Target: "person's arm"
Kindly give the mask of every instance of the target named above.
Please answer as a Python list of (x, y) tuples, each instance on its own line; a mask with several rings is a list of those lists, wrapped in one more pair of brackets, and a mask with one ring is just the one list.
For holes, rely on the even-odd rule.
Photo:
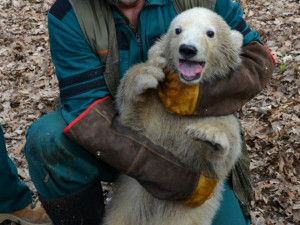
[(55, 71), (59, 82), (60, 95), (60, 99), (63, 106), (62, 111), (63, 116), (66, 122), (69, 123), (77, 117), (95, 101), (108, 95), (109, 93), (105, 84), (103, 75), (104, 69), (98, 57), (94, 53), (86, 40), (77, 20), (73, 9), (68, 1), (57, 1), (50, 10), (48, 14), (48, 20), (49, 38), (51, 57), (55, 67)]
[[(234, 71), (227, 77), (223, 79), (219, 79), (215, 82), (211, 83), (201, 83), (198, 92), (190, 92), (190, 94), (196, 93), (193, 98), (190, 95), (190, 101), (180, 105), (176, 102), (180, 102), (172, 97), (175, 92), (182, 93), (181, 86), (176, 85), (176, 76), (166, 73), (167, 82), (161, 83), (163, 93), (160, 93), (162, 102), (169, 111), (179, 115), (217, 116), (221, 116), (231, 114), (242, 108), (242, 106), (256, 95), (265, 87), (273, 72), (275, 62), (271, 54), (261, 42), (259, 34), (255, 31), (250, 29), (249, 25), (242, 19), (243, 13), (239, 3), (228, 0), (217, 0), (215, 8), (215, 12), (222, 16), (232, 29), (236, 29), (242, 33), (244, 38), (241, 57), (242, 63), (239, 68)], [(175, 96), (181, 96), (180, 93)]]
[(245, 46), (246, 45), (252, 41), (257, 41), (261, 43), (262, 43), (260, 36), (255, 30), (251, 30), (250, 26), (249, 26), (243, 18), (243, 11), (242, 11), (240, 3), (236, 2), (234, 2), (231, 0), (217, 0), (215, 6), (214, 11), (222, 17), (232, 29), (239, 31), (244, 37), (243, 45)]
[(221, 79), (214, 83), (204, 83), (200, 84), (200, 94), (199, 94), (195, 110), (194, 115), (205, 116), (219, 116), (231, 114), (240, 109), (246, 103), (259, 93), (266, 85), (270, 78), (273, 72), (274, 64), (270, 55), (263, 45), (255, 41), (253, 41), (242, 48), (242, 65), (236, 70), (231, 73), (229, 77)]
[(200, 179), (200, 175), (193, 172), (186, 168), (170, 153), (161, 147), (154, 144), (145, 137), (128, 128), (121, 125), (116, 118), (117, 113), (112, 100), (103, 81), (103, 67), (98, 58), (92, 51), (81, 31), (72, 7), (67, 1), (57, 1), (51, 9), (48, 17), (51, 55), (59, 82), (60, 90), (60, 96), (63, 107), (62, 111), (65, 121), (70, 125), (64, 130), (64, 134), (76, 143), (80, 145), (106, 163), (136, 179), (150, 194), (159, 199), (187, 201), (186, 205), (195, 206), (202, 204), (211, 194), (211, 192), (207, 193), (207, 190), (199, 191), (199, 187), (203, 187), (203, 182), (213, 190), (216, 182), (207, 182), (208, 178)]

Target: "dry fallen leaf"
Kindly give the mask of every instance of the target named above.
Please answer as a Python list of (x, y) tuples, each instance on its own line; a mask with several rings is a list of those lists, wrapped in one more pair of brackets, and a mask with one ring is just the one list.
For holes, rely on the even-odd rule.
[[(244, 13), (244, 17), (251, 27), (259, 32), (263, 41), (270, 50), (277, 62), (277, 66), (271, 79), (266, 88), (258, 95), (243, 107), (240, 113), (241, 122), (246, 134), (247, 146), (251, 160), (250, 165), (256, 199), (251, 203), (252, 211), (251, 216), (253, 225), (293, 225), (300, 224), (300, 62), (300, 33), (299, 0), (278, 0), (274, 1), (240, 0)], [(17, 166), (21, 179), (30, 187), (36, 199), (36, 191), (30, 179), (27, 168), (27, 164), (22, 149), (24, 142), (24, 136), (29, 124), (36, 120), (42, 115), (53, 110), (53, 102), (58, 93), (58, 86), (50, 56), (47, 29), (47, 12), (55, 0), (2, 0), (0, 4), (0, 59), (0, 122), (3, 126), (9, 155)], [(110, 200), (111, 184), (105, 184), (105, 191), (106, 201)]]

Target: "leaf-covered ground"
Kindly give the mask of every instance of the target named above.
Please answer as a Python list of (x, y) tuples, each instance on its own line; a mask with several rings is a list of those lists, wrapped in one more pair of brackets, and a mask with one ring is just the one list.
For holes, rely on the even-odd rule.
[[(269, 48), (277, 61), (277, 65), (272, 78), (267, 87), (241, 110), (240, 114), (243, 127), (246, 132), (246, 139), (251, 160), (251, 166), (253, 185), (255, 189), (255, 199), (252, 203), (252, 225), (283, 225), (300, 224), (300, 97), (300, 7), (299, 0), (278, 0), (274, 1), (240, 0), (244, 11), (246, 21), (261, 34), (262, 39)], [(19, 174), (22, 180), (29, 185), (35, 197), (36, 192), (28, 174), (27, 165), (22, 149), (25, 141), (25, 133), (29, 124), (37, 119), (42, 115), (53, 110), (53, 102), (58, 93), (58, 88), (53, 66), (50, 58), (47, 28), (47, 12), (54, 0), (1, 0), (0, 8), (0, 122), (4, 129), (8, 152), (18, 168)]]

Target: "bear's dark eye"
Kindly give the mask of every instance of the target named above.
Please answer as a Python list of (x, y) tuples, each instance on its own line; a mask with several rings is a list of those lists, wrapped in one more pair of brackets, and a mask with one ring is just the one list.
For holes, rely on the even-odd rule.
[(209, 38), (213, 38), (215, 35), (214, 31), (208, 30), (210, 31), (206, 31), (208, 32), (206, 33)]
[(182, 29), (181, 28), (177, 28), (176, 27), (175, 32), (177, 35), (181, 33), (182, 31)]

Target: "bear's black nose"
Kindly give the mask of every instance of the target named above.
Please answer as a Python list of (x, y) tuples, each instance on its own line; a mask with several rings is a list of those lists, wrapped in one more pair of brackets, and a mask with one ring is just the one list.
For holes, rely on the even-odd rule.
[(189, 45), (183, 44), (181, 46), (180, 44), (179, 50), (180, 54), (186, 59), (190, 58), (196, 55), (197, 54), (197, 50), (196, 47), (192, 46), (194, 45)]

